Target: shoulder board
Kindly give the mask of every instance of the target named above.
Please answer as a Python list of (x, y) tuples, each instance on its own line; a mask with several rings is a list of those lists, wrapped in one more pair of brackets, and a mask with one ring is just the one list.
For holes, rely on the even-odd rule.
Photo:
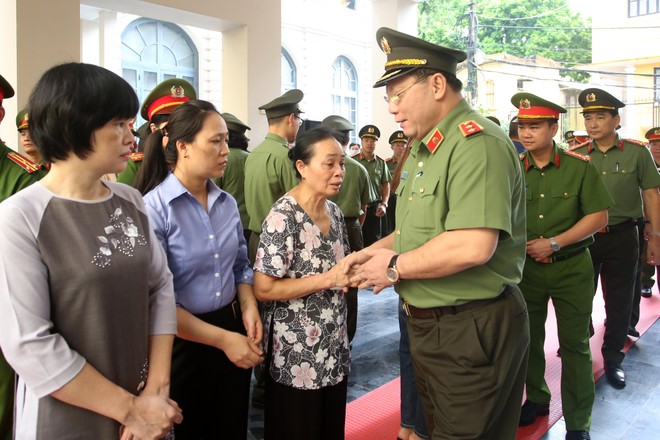
[(479, 124), (472, 120), (468, 121), (466, 121), (460, 124), (459, 123), (459, 128), (464, 136), (468, 137), (477, 133), (481, 132), (483, 129)]
[(390, 157), (384, 160), (386, 161), (384, 162), (388, 163), (392, 161), (392, 158)]
[(569, 150), (565, 150), (564, 153), (566, 155), (577, 158), (586, 162), (589, 162), (591, 158), (589, 155), (585, 155)]
[(647, 145), (646, 143), (635, 139), (626, 139), (628, 138), (622, 140), (625, 142), (636, 145), (644, 147), (648, 146)]
[(135, 152), (137, 153), (132, 153), (130, 156), (130, 160), (132, 160), (134, 162), (139, 162), (143, 160), (144, 156), (144, 152)]
[(525, 159), (526, 155), (526, 153), (520, 153), (519, 156), (519, 158), (521, 161)]
[(360, 155), (360, 153), (356, 153), (356, 154), (349, 156), (352, 158), (356, 160), (358, 160)]
[(575, 150), (588, 145), (591, 141), (590, 139), (589, 141), (583, 142), (585, 143), (578, 144), (572, 147), (565, 151), (575, 151)]
[(7, 154), (7, 157), (29, 173), (34, 173), (40, 169), (39, 165), (36, 164), (29, 159), (15, 152), (11, 152)]

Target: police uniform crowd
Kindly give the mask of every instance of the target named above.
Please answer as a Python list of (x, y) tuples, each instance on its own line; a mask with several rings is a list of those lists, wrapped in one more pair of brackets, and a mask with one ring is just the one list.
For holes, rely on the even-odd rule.
[[(347, 335), (350, 342), (357, 330), (358, 287), (378, 292), (391, 285), (400, 296), (402, 395), (400, 439), (445, 438), (514, 439), (518, 428), (548, 414), (551, 394), (545, 379), (545, 325), (550, 300), (556, 314), (562, 366), (561, 399), (568, 439), (588, 439), (595, 391), (589, 342), (593, 299), (599, 282), (605, 299), (606, 319), (602, 350), (607, 381), (618, 390), (626, 387), (624, 343), (629, 335), (635, 336), (641, 298), (649, 296), (660, 253), (660, 126), (646, 132), (647, 143), (619, 137), (621, 101), (602, 89), (588, 88), (579, 95), (587, 138), (572, 130), (562, 135), (569, 148), (557, 144), (560, 116), (566, 109), (537, 95), (521, 92), (512, 96), (519, 153), (496, 119), (481, 115), (464, 101), (455, 67), (467, 58), (463, 51), (439, 46), (388, 28), (381, 28), (375, 37), (386, 58), (385, 71), (373, 88), (384, 88), (387, 109), (401, 128), (387, 138), (393, 154), (384, 160), (375, 153), (382, 132), (373, 123), (358, 129), (359, 153), (349, 154), (350, 133), (357, 128), (340, 115), (329, 115), (320, 125), (333, 131), (345, 153), (342, 188), (332, 200), (341, 210), (351, 252), (344, 265), (351, 282), (345, 285)], [(256, 261), (263, 223), (275, 202), (300, 183), (288, 154), (300, 133), (303, 93), (295, 88), (261, 106), (268, 121), (268, 135), (249, 151), (248, 125), (229, 112), (221, 113), (228, 131), (229, 152), (225, 173), (213, 182), (235, 199), (250, 262)], [(194, 87), (182, 79), (169, 79), (158, 85), (142, 103), (140, 115), (148, 122), (134, 132), (142, 138), (117, 180), (147, 193), (172, 172), (170, 162), (158, 161), (168, 141), (168, 118), (179, 105), (197, 99)], [(0, 143), (0, 202), (41, 179), (50, 170), (30, 138), (30, 109), (19, 112), (16, 122), (27, 158)], [(11, 439), (14, 374), (4, 358), (0, 358), (0, 440)], [(263, 404), (266, 369), (255, 368), (254, 405)], [(0, 104), (15, 95), (11, 86), (0, 76)], [(263, 341), (267, 364), (273, 341)]]

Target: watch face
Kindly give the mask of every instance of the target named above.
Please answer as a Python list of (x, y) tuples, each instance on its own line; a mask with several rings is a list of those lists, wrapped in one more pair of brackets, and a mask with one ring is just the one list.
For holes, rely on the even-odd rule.
[(397, 270), (393, 268), (387, 268), (386, 272), (386, 276), (390, 282), (397, 282), (399, 279), (399, 274)]

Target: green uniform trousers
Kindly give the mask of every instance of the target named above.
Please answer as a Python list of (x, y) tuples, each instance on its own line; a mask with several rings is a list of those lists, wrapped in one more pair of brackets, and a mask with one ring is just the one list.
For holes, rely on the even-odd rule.
[(530, 335), (530, 351), (526, 382), (527, 399), (537, 403), (550, 403), (551, 393), (544, 378), (545, 370), (545, 354), (544, 350), (545, 330), (549, 299), (552, 299), (556, 316), (562, 363), (561, 388), (562, 407), (567, 430), (590, 430), (591, 414), (595, 396), (594, 381), (591, 353), (589, 345), (589, 324), (593, 305), (594, 289), (593, 265), (588, 249), (583, 253), (559, 262), (544, 264), (527, 257), (520, 287), (526, 300), (529, 313)]
[(511, 440), (515, 439), (518, 426), (529, 349), (529, 329), (525, 302), (517, 286), (507, 286), (499, 300), (466, 311), (429, 318), (408, 318), (408, 326), (415, 379), (423, 406), (429, 434), (433, 440), (450, 439)]
[(0, 440), (10, 440), (12, 437), (13, 413), (15, 389), (15, 376), (14, 372), (9, 365), (0, 351)]

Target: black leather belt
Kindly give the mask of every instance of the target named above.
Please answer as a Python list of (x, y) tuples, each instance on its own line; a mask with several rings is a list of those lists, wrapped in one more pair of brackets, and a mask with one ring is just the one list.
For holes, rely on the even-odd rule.
[(534, 260), (540, 263), (547, 264), (554, 263), (566, 260), (575, 256), (582, 254), (586, 248), (582, 248), (575, 251), (566, 253), (561, 255), (547, 257), (541, 260)]
[(598, 231), (598, 233), (608, 233), (619, 232), (634, 227), (638, 224), (638, 221), (634, 219), (629, 219), (625, 221), (615, 225), (607, 226)]
[(441, 306), (430, 308), (418, 308), (410, 304), (406, 301), (403, 302), (402, 307), (405, 314), (409, 317), (425, 319), (438, 318), (447, 315), (453, 315), (478, 308), (500, 300), (504, 298), (506, 290), (496, 298), (474, 300), (467, 303), (455, 306)]

